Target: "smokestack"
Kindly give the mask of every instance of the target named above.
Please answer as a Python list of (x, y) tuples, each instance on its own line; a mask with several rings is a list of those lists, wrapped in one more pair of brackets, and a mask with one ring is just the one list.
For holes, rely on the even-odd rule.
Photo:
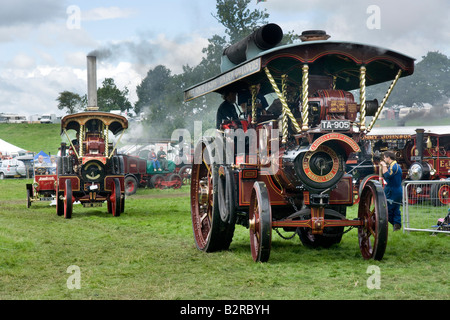
[(300, 38), (302, 41), (303, 42), (311, 41), (324, 40), (328, 40), (330, 37), (325, 31), (321, 30), (306, 30), (308, 31), (303, 31), (300, 37)]
[(424, 129), (416, 129), (416, 156), (417, 156), (419, 160), (417, 161), (422, 162), (423, 158), (423, 154), (424, 148), (423, 144), (424, 136)]
[(86, 109), (88, 111), (96, 111), (98, 110), (97, 101), (97, 83), (96, 60), (96, 56), (87, 56), (87, 77), (88, 101), (88, 105)]
[(247, 60), (255, 57), (261, 52), (275, 47), (283, 39), (283, 31), (277, 24), (269, 23), (257, 29), (245, 38), (234, 44), (224, 49), (221, 64), (221, 72), (226, 71)]

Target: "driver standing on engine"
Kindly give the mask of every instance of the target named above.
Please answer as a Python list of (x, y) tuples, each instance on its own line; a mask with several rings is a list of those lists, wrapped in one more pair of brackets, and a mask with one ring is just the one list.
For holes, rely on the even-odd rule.
[(382, 169), (383, 177), (387, 183), (384, 189), (386, 196), (388, 204), (388, 220), (393, 226), (393, 230), (396, 231), (401, 229), (401, 220), (400, 205), (402, 201), (402, 189), (401, 185), (402, 181), (402, 171), (400, 165), (396, 161), (396, 156), (394, 152), (390, 151), (383, 152), (383, 159), (380, 163)]

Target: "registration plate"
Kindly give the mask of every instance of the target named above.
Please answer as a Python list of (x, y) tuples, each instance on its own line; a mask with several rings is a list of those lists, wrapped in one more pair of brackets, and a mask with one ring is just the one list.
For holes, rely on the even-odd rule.
[(322, 120), (321, 123), (321, 129), (323, 130), (327, 130), (331, 131), (332, 130), (334, 131), (341, 130), (343, 131), (350, 130), (350, 121), (344, 120)]
[(40, 201), (52, 201), (55, 199), (52, 197), (42, 197), (41, 196)]
[(92, 203), (83, 203), (83, 207), (102, 207), (102, 203), (100, 202), (96, 202)]

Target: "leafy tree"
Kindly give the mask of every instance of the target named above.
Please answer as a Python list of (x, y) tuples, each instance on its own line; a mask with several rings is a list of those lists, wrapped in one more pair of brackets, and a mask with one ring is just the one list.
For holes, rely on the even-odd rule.
[(184, 121), (184, 116), (181, 109), (183, 102), (182, 90), (179, 84), (179, 77), (172, 75), (170, 69), (162, 65), (158, 65), (154, 69), (150, 69), (146, 76), (136, 90), (138, 98), (134, 109), (136, 113), (145, 112), (148, 120), (149, 134), (151, 137), (164, 138), (170, 137), (172, 131), (177, 128), (183, 127)]
[(266, 23), (269, 16), (265, 9), (261, 10), (256, 9), (252, 11), (248, 8), (249, 5), (252, 0), (236, 0), (232, 1), (226, 0), (217, 0), (216, 8), (217, 10), (217, 14), (212, 16), (221, 24), (226, 28), (226, 33), (230, 39), (230, 43), (235, 43), (248, 35), (258, 27)]
[(128, 111), (133, 107), (127, 98), (129, 91), (127, 87), (122, 91), (118, 89), (114, 82), (113, 78), (106, 78), (102, 83), (102, 87), (97, 90), (97, 102), (99, 110), (108, 112), (112, 110), (119, 110), (124, 111), (126, 110)]
[[(220, 73), (221, 58), (224, 50), (229, 45), (237, 42), (250, 34), (256, 29), (261, 26), (268, 23), (269, 14), (265, 10), (260, 10), (256, 9), (252, 11), (248, 8), (251, 0), (217, 0), (216, 7), (217, 12), (213, 16), (219, 23), (225, 27), (225, 35), (214, 35), (208, 39), (208, 46), (201, 51), (205, 55), (200, 64), (194, 67), (185, 66), (183, 74), (183, 84), (182, 89), (186, 89), (190, 86), (210, 78)], [(202, 120), (204, 128), (215, 127), (215, 114), (219, 105), (222, 101), (220, 95), (206, 95), (188, 102), (190, 109), (196, 114), (197, 120)], [(203, 116), (201, 119), (197, 119), (199, 114)]]
[(61, 110), (67, 109), (67, 113), (69, 114), (73, 114), (77, 112), (82, 109), (85, 104), (85, 99), (81, 96), (79, 94), (68, 91), (64, 91), (62, 92), (61, 92), (56, 100), (58, 101), (58, 109)]
[[(437, 107), (450, 99), (450, 89), (448, 85), (450, 82), (450, 59), (446, 56), (438, 52), (428, 52), (426, 56), (423, 56), (421, 61), (416, 64), (413, 75), (400, 79), (388, 101), (388, 106), (403, 105), (410, 107), (414, 105), (422, 105), (427, 102)], [(369, 96), (380, 99), (383, 97), (389, 84), (385, 83), (371, 87), (368, 91)]]
[[(229, 45), (238, 41), (247, 36), (257, 28), (268, 22), (269, 14), (265, 10), (249, 10), (250, 0), (217, 0), (216, 8), (217, 12), (213, 15), (219, 23), (225, 27), (225, 34), (221, 35), (215, 34), (208, 39), (208, 46), (201, 51), (205, 55), (197, 66), (183, 66), (183, 73), (176, 75), (172, 75), (170, 70), (164, 66), (160, 65), (149, 71), (137, 89), (138, 100), (134, 107), (135, 113), (146, 112), (148, 121), (148, 133), (152, 132), (152, 137), (169, 137), (175, 128), (187, 128), (192, 134), (194, 121), (202, 120), (203, 130), (215, 127), (215, 112), (222, 101), (220, 96), (216, 94), (209, 94), (185, 103), (182, 92), (187, 88), (210, 78), (220, 73), (220, 67), (223, 50)], [(291, 32), (285, 35), (284, 43), (291, 43), (297, 37)], [(164, 122), (164, 127), (160, 126)]]

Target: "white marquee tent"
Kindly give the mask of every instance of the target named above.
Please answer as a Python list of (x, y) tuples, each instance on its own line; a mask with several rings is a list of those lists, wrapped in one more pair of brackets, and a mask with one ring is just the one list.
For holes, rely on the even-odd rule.
[(10, 156), (17, 155), (20, 153), (24, 153), (25, 151), (25, 150), (21, 148), (9, 143), (4, 140), (0, 139), (0, 151), (2, 155), (8, 155)]

